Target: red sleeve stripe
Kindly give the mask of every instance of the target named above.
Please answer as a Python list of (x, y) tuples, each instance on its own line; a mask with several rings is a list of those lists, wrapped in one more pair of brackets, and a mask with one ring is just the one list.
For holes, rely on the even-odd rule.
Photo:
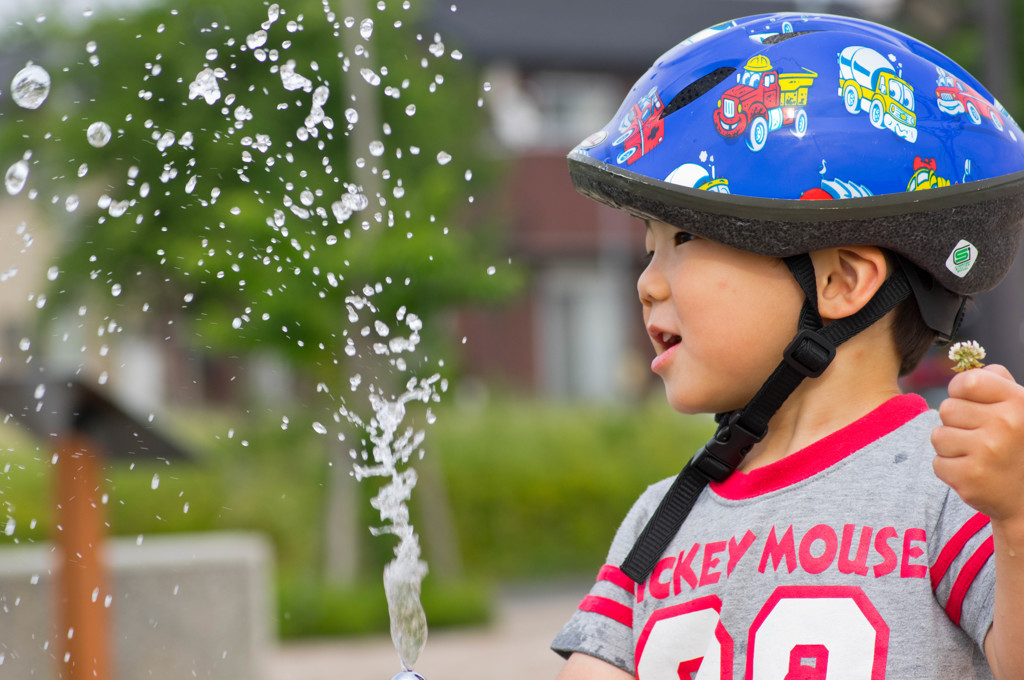
[(979, 512), (966, 522), (944, 547), (930, 570), (931, 583), (933, 591), (937, 588), (956, 557), (961, 553), (968, 542), (990, 522), (989, 517)]
[(597, 577), (597, 581), (605, 581), (617, 586), (627, 591), (631, 594), (635, 592), (635, 582), (626, 575), (620, 568), (610, 565), (604, 565), (599, 572)]
[(594, 613), (605, 616), (617, 622), (627, 626), (632, 626), (633, 613), (631, 608), (624, 605), (611, 599), (592, 595), (588, 595), (582, 601), (579, 606), (579, 610)]
[(946, 606), (946, 611), (951, 620), (958, 625), (960, 624), (963, 602), (978, 573), (994, 552), (994, 541), (990, 535), (981, 545), (965, 564), (955, 582)]

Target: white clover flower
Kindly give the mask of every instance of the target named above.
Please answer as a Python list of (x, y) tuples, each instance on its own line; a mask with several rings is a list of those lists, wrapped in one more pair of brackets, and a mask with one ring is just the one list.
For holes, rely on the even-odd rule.
[(980, 361), (986, 357), (986, 353), (983, 347), (976, 341), (971, 340), (954, 343), (950, 348), (948, 355), (949, 359), (955, 362), (954, 371), (961, 372), (967, 370), (984, 366), (984, 364)]

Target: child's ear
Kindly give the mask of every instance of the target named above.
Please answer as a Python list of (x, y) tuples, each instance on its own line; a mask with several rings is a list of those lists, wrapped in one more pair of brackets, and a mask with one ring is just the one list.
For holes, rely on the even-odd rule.
[(824, 320), (844, 318), (857, 312), (871, 299), (886, 279), (888, 271), (888, 262), (882, 250), (874, 246), (846, 246), (815, 251), (810, 254), (814, 266), (817, 283), (819, 312)]

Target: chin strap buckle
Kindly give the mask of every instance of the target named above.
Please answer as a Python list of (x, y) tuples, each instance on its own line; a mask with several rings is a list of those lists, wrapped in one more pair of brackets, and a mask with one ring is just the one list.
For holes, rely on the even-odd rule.
[(752, 447), (763, 438), (764, 433), (756, 434), (745, 427), (738, 421), (744, 412), (740, 410), (732, 413), (728, 420), (719, 427), (714, 436), (692, 458), (690, 464), (710, 480), (721, 483), (735, 470)]
[(827, 368), (835, 357), (837, 349), (835, 343), (817, 332), (809, 329), (804, 329), (799, 331), (793, 340), (784, 351), (784, 359), (786, 363), (804, 377), (814, 378), (820, 376)]

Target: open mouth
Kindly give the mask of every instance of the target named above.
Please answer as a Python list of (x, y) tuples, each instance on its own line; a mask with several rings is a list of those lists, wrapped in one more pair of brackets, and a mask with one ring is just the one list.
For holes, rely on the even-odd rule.
[(656, 339), (659, 345), (660, 351), (665, 351), (671, 348), (681, 342), (681, 336), (672, 334), (667, 332), (663, 332), (658, 335)]

